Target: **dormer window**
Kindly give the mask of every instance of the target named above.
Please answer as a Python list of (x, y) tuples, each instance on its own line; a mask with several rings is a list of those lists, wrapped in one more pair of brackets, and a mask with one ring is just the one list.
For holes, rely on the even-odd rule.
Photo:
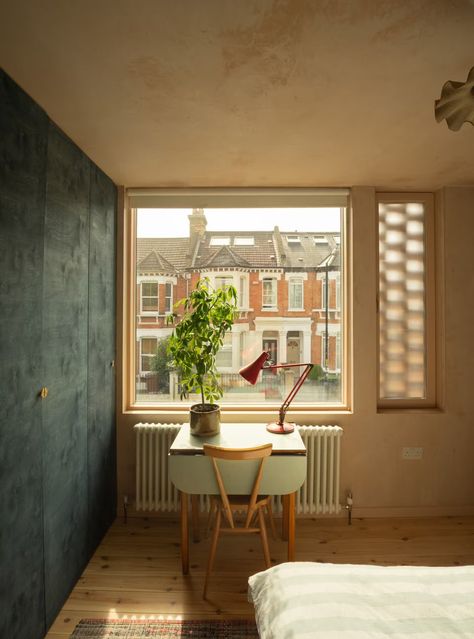
[(219, 236), (215, 236), (210, 238), (210, 246), (226, 246), (230, 245), (230, 237)]
[(287, 237), (287, 241), (289, 245), (300, 245), (301, 243), (301, 241), (300, 236), (296, 235), (288, 235)]
[(234, 240), (234, 246), (253, 246), (255, 245), (255, 241), (254, 237), (249, 236), (251, 237), (235, 237)]
[(323, 235), (316, 235), (314, 236), (313, 237), (313, 241), (315, 245), (318, 244), (327, 244), (327, 240), (325, 236)]

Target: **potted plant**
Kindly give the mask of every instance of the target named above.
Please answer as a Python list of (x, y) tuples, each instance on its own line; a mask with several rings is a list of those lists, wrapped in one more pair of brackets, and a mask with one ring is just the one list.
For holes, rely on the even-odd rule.
[[(236, 315), (237, 294), (233, 285), (216, 289), (212, 288), (208, 279), (204, 278), (199, 280), (195, 288), (188, 297), (178, 302), (175, 307), (184, 306), (184, 315), (175, 327), (169, 341), (168, 350), (172, 366), (178, 371), (181, 386), (180, 395), (181, 399), (188, 397), (191, 392), (200, 392), (201, 402), (190, 407), (190, 425), (192, 435), (207, 436), (218, 433), (220, 429), (220, 407), (214, 402), (223, 396), (216, 364), (216, 355), (223, 344), (225, 333), (231, 329)], [(176, 315), (167, 318), (170, 323), (174, 321)]]

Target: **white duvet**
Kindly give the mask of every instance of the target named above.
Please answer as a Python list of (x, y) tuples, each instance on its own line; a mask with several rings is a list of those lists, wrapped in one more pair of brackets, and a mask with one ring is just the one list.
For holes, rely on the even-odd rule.
[(254, 603), (257, 623), (261, 639), (340, 639), (470, 639), (474, 639), (474, 566), (454, 567), (415, 567), (407, 566), (383, 567), (368, 565), (326, 564), (306, 562), (293, 562), (278, 565), (249, 577), (249, 600)]

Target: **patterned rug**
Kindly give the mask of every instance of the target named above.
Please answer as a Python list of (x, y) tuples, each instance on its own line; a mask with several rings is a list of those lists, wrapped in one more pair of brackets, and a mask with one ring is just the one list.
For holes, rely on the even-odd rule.
[(254, 621), (246, 620), (183, 620), (179, 621), (145, 620), (108, 620), (87, 619), (79, 621), (70, 639), (146, 639), (150, 638), (171, 639), (187, 638), (194, 639), (258, 639), (258, 632)]

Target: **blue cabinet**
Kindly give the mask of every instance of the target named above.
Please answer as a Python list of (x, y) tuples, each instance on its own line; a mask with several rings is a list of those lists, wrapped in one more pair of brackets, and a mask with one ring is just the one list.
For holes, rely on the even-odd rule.
[[(115, 358), (115, 239), (116, 187), (6, 74), (0, 71), (0, 395), (1, 399), (0, 444), (0, 610), (0, 636), (28, 639), (41, 639), (57, 614), (92, 553), (115, 515), (115, 380), (113, 362)], [(48, 387), (48, 397), (40, 398), (41, 387)]]

